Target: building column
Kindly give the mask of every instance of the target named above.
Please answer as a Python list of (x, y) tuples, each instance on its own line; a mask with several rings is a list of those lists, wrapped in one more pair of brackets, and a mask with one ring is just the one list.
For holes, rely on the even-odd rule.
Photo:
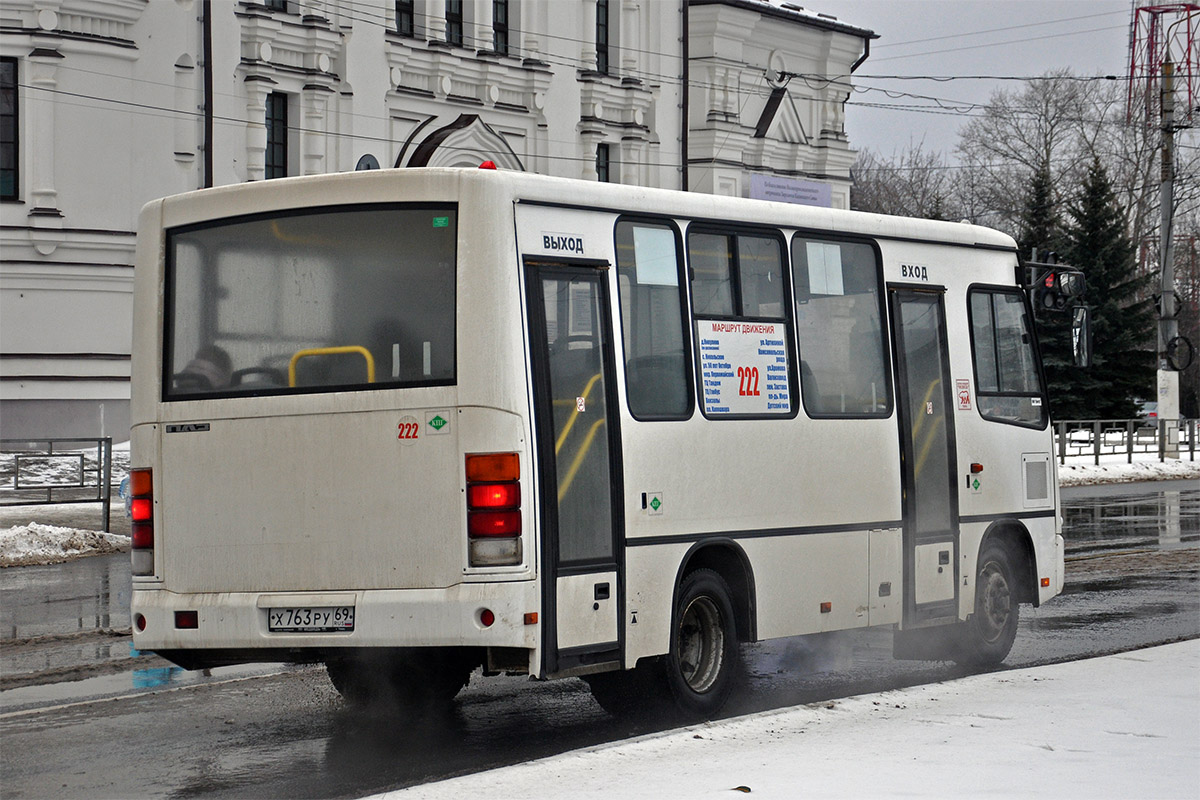
[(637, 74), (640, 55), (639, 50), (640, 44), (639, 25), (640, 21), (639, 4), (633, 0), (621, 0), (621, 21), (619, 34), (617, 38), (620, 55), (620, 67), (622, 75), (631, 76)]
[(433, 42), (446, 42), (445, 0), (426, 0), (424, 6), (426, 14), (425, 19), (426, 30), (425, 32), (427, 40)]
[[(597, 7), (596, 0), (581, 0), (576, 7), (580, 9), (579, 39), (580, 43), (580, 63), (582, 68), (586, 70), (594, 70), (596, 66), (597, 53), (596, 46), (596, 21)], [(592, 170), (594, 180), (594, 166)]]
[[(513, 27), (518, 28), (522, 32), (521, 47), (525, 58), (536, 61), (540, 59), (543, 51), (543, 37), (549, 28), (547, 0), (525, 0), (519, 4), (519, 10), (514, 6), (510, 5), (510, 32)], [(519, 13), (515, 27), (512, 23), (514, 9)]]
[[(478, 51), (489, 52), (493, 50), (493, 7), (492, 0), (465, 0), (464, 5), (464, 14), (467, 18), (464, 23), (465, 33), (465, 44), (472, 46)], [(467, 6), (473, 13), (467, 15)]]
[(593, 130), (585, 130), (580, 132), (580, 137), (582, 153), (580, 179), (592, 181), (597, 181), (599, 177), (596, 168), (597, 145), (603, 142), (605, 138), (603, 131)]
[(52, 212), (58, 212), (57, 193), (55, 183), (55, 151), (57, 146), (55, 123), (57, 76), (58, 69), (64, 58), (57, 50), (39, 47), (33, 50), (26, 60), (29, 70), (30, 91), (26, 92), (26, 108), (31, 117), (29, 144), (31, 153), (29, 186), (30, 190), (31, 214), (47, 215)]
[(320, 86), (307, 86), (301, 93), (302, 104), (301, 113), (302, 118), (301, 141), (302, 162), (299, 166), (302, 175), (322, 174), (329, 171), (326, 165), (326, 150), (328, 123), (327, 119), (328, 101), (330, 90)]
[(264, 180), (265, 176), (265, 153), (267, 144), (266, 113), (266, 98), (274, 83), (265, 79), (249, 79), (246, 85), (246, 171), (245, 180), (250, 181)]

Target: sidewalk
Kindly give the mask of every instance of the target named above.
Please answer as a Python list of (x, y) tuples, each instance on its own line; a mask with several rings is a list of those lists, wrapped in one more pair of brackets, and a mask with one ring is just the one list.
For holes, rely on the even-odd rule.
[(973, 798), (977, 797), (1116, 798), (1195, 798), (1200, 790), (1200, 639), (1101, 658), (990, 674), (725, 720), (603, 745), (523, 764), (374, 796), (373, 800), (551, 798), (734, 798), (747, 791), (760, 798)]

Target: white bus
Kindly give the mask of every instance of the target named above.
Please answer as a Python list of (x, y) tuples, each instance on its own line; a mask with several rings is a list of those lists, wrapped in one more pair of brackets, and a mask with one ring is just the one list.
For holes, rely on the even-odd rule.
[(477, 669), (547, 678), (583, 676), (606, 709), (666, 697), (689, 717), (711, 716), (723, 706), (737, 673), (739, 642), (875, 626), (894, 628), (896, 656), (991, 664), (1006, 658), (1016, 632), (1019, 603), (1045, 603), (1063, 587), (1063, 542), (1044, 381), (1014, 241), (1001, 233), (973, 226), (486, 170), (413, 169), (302, 177), (205, 190), (152, 202), (141, 213), (136, 266), (132, 444), (134, 644), (190, 668), (263, 661), (323, 663), (347, 700), (389, 699), (413, 706), (449, 702)]

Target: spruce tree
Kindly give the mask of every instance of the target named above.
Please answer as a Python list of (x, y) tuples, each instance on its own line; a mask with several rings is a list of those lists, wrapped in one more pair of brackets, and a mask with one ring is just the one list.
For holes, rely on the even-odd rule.
[[(1084, 409), (1075, 396), (1076, 387), (1070, 382), (1081, 380), (1073, 367), (1070, 320), (1066, 314), (1045, 311), (1035, 307), (1035, 318), (1042, 355), (1046, 370), (1051, 413), (1054, 419), (1080, 419)], [(1048, 164), (1044, 163), (1032, 175), (1019, 220), (1018, 247), (1022, 257), (1041, 261), (1045, 252), (1057, 252), (1061, 256), (1065, 246), (1065, 237), (1061, 220), (1053, 198), (1052, 178)]]
[(1071, 367), (1069, 349), (1053, 341), (1056, 352), (1048, 354), (1046, 370), (1051, 392), (1051, 411), (1057, 419), (1120, 419), (1136, 417), (1139, 400), (1154, 397), (1155, 367), (1155, 316), (1152, 301), (1144, 298), (1152, 275), (1139, 275), (1136, 268), (1136, 249), (1125, 230), (1122, 213), (1108, 177), (1098, 159), (1094, 160), (1077, 197), (1070, 207), (1071, 220), (1067, 226), (1063, 250), (1067, 263), (1082, 269), (1087, 283), (1086, 301), (1091, 308), (1093, 333), (1093, 364), (1089, 370)]
[(1052, 181), (1049, 165), (1045, 163), (1033, 173), (1020, 218), (1020, 229), (1018, 237), (1018, 247), (1023, 257), (1029, 257), (1035, 248), (1040, 252), (1044, 250), (1058, 251), (1063, 245), (1062, 226), (1055, 207), (1052, 188)]

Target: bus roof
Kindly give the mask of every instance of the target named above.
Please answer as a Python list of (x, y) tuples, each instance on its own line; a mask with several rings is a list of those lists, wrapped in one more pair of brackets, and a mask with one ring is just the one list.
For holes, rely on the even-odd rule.
[(691, 192), (546, 176), (533, 173), (485, 169), (445, 168), (396, 168), (276, 179), (204, 189), (154, 201), (163, 204), (163, 223), (168, 226), (293, 208), (398, 201), (407, 193), (425, 199), (450, 199), (471, 192), (475, 186), (502, 190), (514, 201), (618, 212), (740, 222), (895, 239), (925, 241), (1016, 252), (1016, 244), (1012, 237), (990, 228), (962, 222), (947, 222)]

